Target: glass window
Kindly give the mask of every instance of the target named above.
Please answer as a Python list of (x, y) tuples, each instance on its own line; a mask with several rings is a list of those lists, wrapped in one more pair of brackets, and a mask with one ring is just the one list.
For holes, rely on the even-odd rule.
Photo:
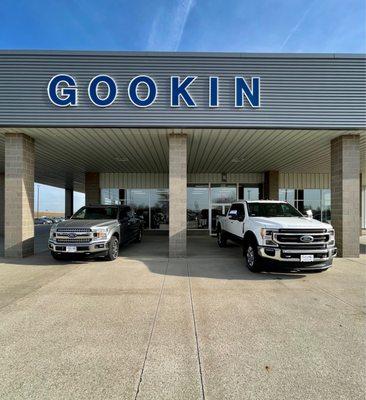
[(331, 221), (331, 193), (330, 189), (323, 189), (322, 192), (322, 221), (325, 222), (330, 223)]
[(321, 220), (322, 216), (321, 215), (321, 190), (319, 189), (305, 189), (304, 192), (304, 204), (303, 208), (306, 213), (306, 210), (312, 210), (313, 214), (313, 218), (318, 219), (316, 220)]
[(139, 189), (127, 189), (127, 201), (129, 205), (133, 208), (137, 216), (142, 217), (144, 221), (144, 225), (147, 229), (149, 226), (149, 190)]
[(259, 187), (255, 185), (245, 184), (239, 184), (238, 191), (238, 199), (241, 200), (259, 200), (260, 190), (259, 192)]
[(104, 205), (112, 205), (116, 204), (116, 205), (120, 204), (119, 199), (119, 189), (109, 188), (102, 188), (101, 191), (101, 204)]
[(269, 218), (274, 217), (300, 217), (302, 216), (294, 207), (289, 204), (285, 203), (263, 203), (257, 202), (259, 203), (247, 203), (248, 211), (249, 215), (253, 217), (265, 217)]
[(118, 207), (94, 207), (88, 206), (82, 208), (75, 213), (72, 217), (72, 219), (94, 220), (113, 219), (117, 219), (118, 213)]
[(211, 186), (211, 203), (231, 203), (237, 200), (237, 194), (236, 185), (215, 184)]
[(209, 197), (209, 190), (208, 185), (189, 185), (187, 189), (187, 229), (208, 229), (208, 219)]
[(150, 199), (151, 221), (151, 229), (168, 229), (169, 225), (169, 193), (168, 189), (150, 189)]
[(295, 204), (295, 189), (280, 189), (279, 192), (279, 200), (283, 201), (287, 201), (289, 203), (294, 206)]

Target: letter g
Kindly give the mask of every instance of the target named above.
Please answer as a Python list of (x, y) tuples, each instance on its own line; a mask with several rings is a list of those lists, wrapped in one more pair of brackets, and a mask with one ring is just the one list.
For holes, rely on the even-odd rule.
[[(48, 96), (51, 102), (57, 106), (62, 107), (73, 106), (77, 106), (77, 90), (76, 81), (71, 76), (64, 74), (60, 74), (55, 76), (50, 80), (47, 88)], [(67, 83), (67, 87), (63, 86), (58, 90), (60, 83)]]

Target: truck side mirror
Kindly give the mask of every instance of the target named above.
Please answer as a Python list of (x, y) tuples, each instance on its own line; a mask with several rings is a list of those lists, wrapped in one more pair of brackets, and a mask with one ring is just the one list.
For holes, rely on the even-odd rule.
[(313, 215), (312, 210), (308, 209), (310, 210), (306, 210), (306, 212), (307, 218), (312, 219), (313, 219)]

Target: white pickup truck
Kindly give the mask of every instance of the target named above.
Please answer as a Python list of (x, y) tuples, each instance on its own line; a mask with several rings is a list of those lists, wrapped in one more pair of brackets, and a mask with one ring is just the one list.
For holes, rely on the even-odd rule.
[(279, 201), (264, 200), (260, 201), (240, 201), (232, 204), (226, 216), (218, 217), (217, 230), (217, 242), (220, 247), (225, 247), (228, 239), (240, 243), (243, 247), (243, 252), (248, 269), (253, 272), (258, 272), (262, 270), (266, 262), (277, 264), (287, 270), (326, 270), (332, 265), (332, 261), (336, 254), (334, 229), (331, 225), (312, 219), (311, 215), (305, 216), (287, 202)]

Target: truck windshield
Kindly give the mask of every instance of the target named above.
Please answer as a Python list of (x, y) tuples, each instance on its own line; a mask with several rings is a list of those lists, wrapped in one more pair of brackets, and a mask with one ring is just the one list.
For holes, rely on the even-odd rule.
[(75, 213), (71, 218), (74, 219), (92, 220), (101, 219), (117, 219), (118, 212), (118, 208), (116, 207), (83, 207)]
[(265, 217), (269, 218), (274, 217), (304, 217), (296, 208), (287, 203), (261, 203), (247, 203), (249, 216), (254, 217)]

